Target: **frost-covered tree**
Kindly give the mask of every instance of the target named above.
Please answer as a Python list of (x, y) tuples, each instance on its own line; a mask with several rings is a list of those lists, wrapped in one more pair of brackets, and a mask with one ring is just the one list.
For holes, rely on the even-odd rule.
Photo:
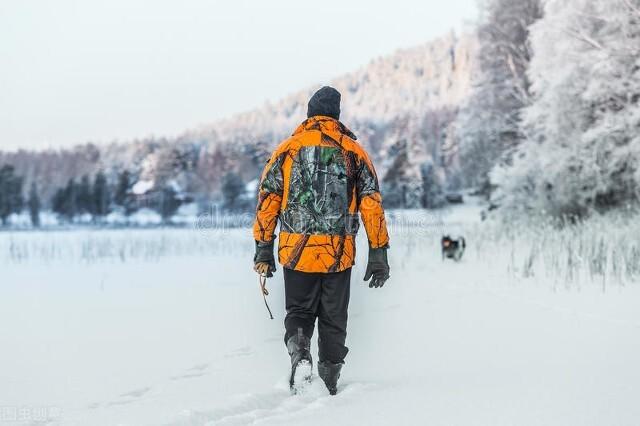
[(459, 172), (462, 176), (465, 185), (482, 189), (488, 192), (488, 175), (491, 169), (501, 161), (509, 161), (509, 151), (517, 146), (523, 138), (520, 125), (522, 109), (529, 104), (530, 94), (530, 82), (527, 76), (527, 72), (531, 58), (531, 50), (528, 37), (530, 25), (540, 19), (542, 12), (541, 0), (489, 0), (482, 5), (482, 18), (477, 30), (480, 47), (476, 53), (479, 66), (473, 80), (473, 88), (470, 96), (463, 105), (455, 124), (455, 136), (459, 145)]
[(551, 0), (546, 3), (545, 17), (531, 28), (531, 37), (534, 54), (531, 64), (534, 100), (525, 112), (523, 126), (530, 140), (519, 149), (513, 166), (496, 170), (493, 178), (501, 187), (502, 202), (511, 210), (526, 209), (543, 210), (554, 216), (583, 216), (594, 209), (605, 210), (637, 201), (640, 182), (640, 56), (640, 2), (636, 0)]
[(423, 138), (419, 131), (419, 121), (412, 115), (399, 120), (394, 124), (395, 130), (385, 143), (388, 164), (384, 167), (387, 170), (382, 179), (382, 192), (385, 199), (385, 205), (389, 207), (417, 208), (422, 207), (423, 193), (421, 165), (428, 159)]
[(448, 158), (452, 149), (446, 146), (448, 130), (455, 114), (451, 109), (437, 109), (405, 116), (393, 123), (394, 131), (383, 143), (384, 156), (381, 162), (381, 169), (385, 170), (381, 180), (382, 192), (386, 207), (419, 208), (435, 208), (443, 204), (443, 191), (446, 181), (445, 170), (448, 166)]

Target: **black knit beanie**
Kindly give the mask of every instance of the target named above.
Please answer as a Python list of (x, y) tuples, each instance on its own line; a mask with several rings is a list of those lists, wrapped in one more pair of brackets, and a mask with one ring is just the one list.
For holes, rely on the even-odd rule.
[(324, 86), (316, 92), (310, 99), (308, 105), (307, 117), (311, 117), (317, 115), (328, 116), (338, 120), (340, 116), (340, 108), (341, 94), (335, 89), (328, 86)]

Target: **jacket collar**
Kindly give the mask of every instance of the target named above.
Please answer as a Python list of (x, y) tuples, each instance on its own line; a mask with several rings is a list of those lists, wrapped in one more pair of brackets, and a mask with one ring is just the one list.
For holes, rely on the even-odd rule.
[(341, 122), (331, 117), (318, 115), (310, 117), (300, 124), (293, 133), (294, 136), (305, 131), (314, 130), (318, 130), (325, 133), (332, 132), (341, 133), (354, 140), (357, 140), (356, 135)]

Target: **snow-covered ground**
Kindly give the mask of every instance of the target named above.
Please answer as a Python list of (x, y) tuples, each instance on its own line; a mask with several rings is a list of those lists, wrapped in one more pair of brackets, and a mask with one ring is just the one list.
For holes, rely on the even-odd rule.
[[(637, 425), (640, 420), (640, 364), (640, 283), (603, 287), (586, 282), (566, 287), (548, 283), (544, 277), (521, 279), (506, 266), (511, 250), (486, 252), (474, 238), (485, 234), (480, 225), (468, 222), (478, 212), (466, 206), (443, 216), (406, 212), (394, 213), (390, 259), (393, 277), (383, 289), (369, 289), (362, 281), (366, 251), (362, 237), (353, 278), (348, 343), (350, 350), (337, 396), (331, 398), (317, 381), (304, 395), (290, 397), (286, 384), (288, 358), (282, 341), (284, 309), (281, 269), (269, 283), (270, 301), (276, 320), (269, 321), (251, 265), (253, 244), (248, 230), (178, 229), (0, 233), (0, 424), (119, 425), (361, 425)], [(470, 243), (462, 263), (441, 261), (439, 239), (443, 233), (464, 234)]]

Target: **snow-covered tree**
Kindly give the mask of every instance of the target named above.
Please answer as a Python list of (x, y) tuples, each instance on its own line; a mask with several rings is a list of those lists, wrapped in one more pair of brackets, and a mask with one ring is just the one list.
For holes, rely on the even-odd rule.
[(438, 173), (438, 169), (432, 164), (434, 163), (428, 161), (422, 164), (421, 168), (422, 184), (422, 206), (429, 209), (442, 207), (445, 203), (442, 180)]
[(545, 17), (531, 28), (531, 37), (534, 54), (531, 64), (532, 89), (535, 97), (532, 105), (526, 108), (523, 127), (530, 140), (518, 150), (513, 166), (496, 170), (492, 179), (501, 186), (502, 203), (511, 210), (527, 209), (543, 210), (555, 216), (582, 216), (594, 209), (605, 210), (637, 201), (640, 182), (640, 2), (636, 0), (551, 0), (546, 3)]
[(488, 190), (488, 174), (493, 167), (501, 161), (509, 161), (509, 156), (503, 157), (523, 139), (520, 125), (522, 108), (529, 104), (530, 94), (530, 84), (527, 74), (531, 57), (531, 51), (528, 37), (530, 25), (541, 18), (542, 11), (541, 0), (488, 0), (482, 7), (482, 16), (478, 31), (478, 36), (480, 47), (476, 52), (479, 66), (473, 79), (473, 88), (470, 96), (463, 105), (455, 124), (455, 138), (460, 146), (459, 171), (465, 185)]
[(386, 160), (390, 163), (382, 165), (386, 171), (382, 178), (382, 192), (385, 199), (385, 205), (392, 207), (417, 208), (422, 207), (423, 194), (422, 177), (422, 164), (428, 160), (424, 141), (421, 137), (417, 120), (410, 116), (399, 120), (394, 125), (395, 131), (385, 143)]

